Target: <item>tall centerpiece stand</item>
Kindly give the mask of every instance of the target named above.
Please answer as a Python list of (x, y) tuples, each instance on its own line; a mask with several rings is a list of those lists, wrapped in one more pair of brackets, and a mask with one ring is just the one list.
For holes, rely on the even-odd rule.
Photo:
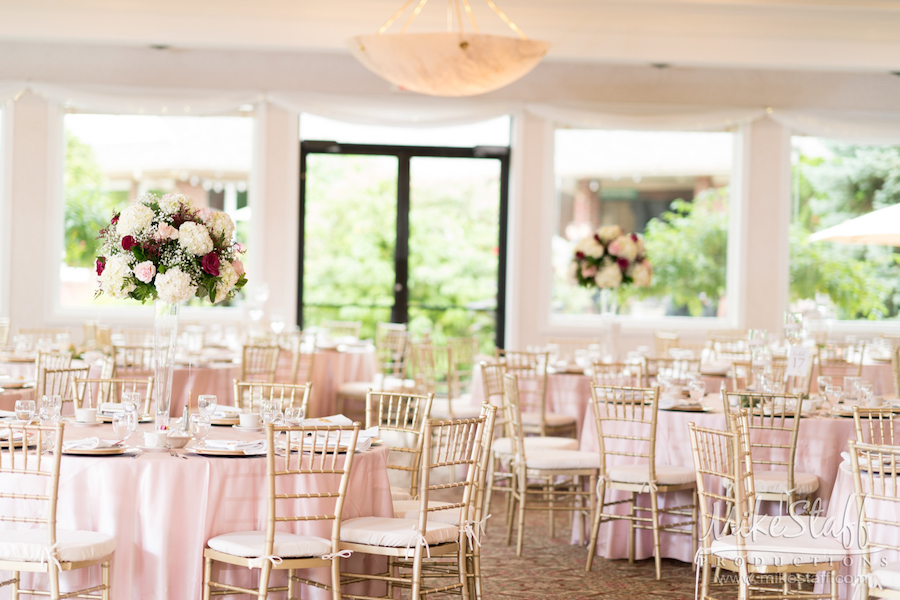
[(179, 305), (192, 297), (207, 298), (212, 305), (232, 298), (247, 282), (239, 256), (244, 252), (243, 246), (234, 241), (235, 225), (229, 214), (198, 206), (187, 196), (171, 194), (162, 195), (146, 194), (114, 216), (109, 225), (100, 231), (101, 249), (95, 264), (100, 286), (97, 295), (106, 294), (119, 299), (129, 298), (143, 302), (154, 301), (154, 342), (153, 351), (154, 387), (156, 394), (156, 425), (158, 430), (167, 430), (172, 399), (172, 384), (177, 342)]

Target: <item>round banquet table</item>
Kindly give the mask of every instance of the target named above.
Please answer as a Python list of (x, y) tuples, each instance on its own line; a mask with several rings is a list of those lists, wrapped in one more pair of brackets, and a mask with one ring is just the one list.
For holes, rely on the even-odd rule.
[[(98, 457), (62, 455), (59, 490), (58, 529), (98, 530), (116, 537), (117, 545), (111, 564), (112, 599), (196, 600), (202, 596), (203, 550), (208, 538), (231, 531), (264, 530), (266, 511), (266, 455), (247, 457), (207, 457), (179, 451), (186, 459), (173, 457), (167, 452), (146, 452), (134, 459), (126, 455)], [(393, 516), (390, 487), (387, 474), (388, 447), (379, 445), (355, 456), (343, 515), (344, 519), (362, 516)], [(65, 440), (95, 436), (113, 440), (112, 426), (79, 427), (67, 424)], [(99, 582), (99, 566), (61, 575), (62, 590), (87, 582)], [(209, 437), (248, 441), (261, 438), (265, 434), (239, 432), (231, 428), (213, 427)], [(298, 524), (293, 531), (330, 537), (330, 522)], [(350, 570), (378, 568), (372, 558), (359, 555), (346, 559)], [(336, 481), (317, 481), (310, 476), (300, 491), (318, 491), (337, 486)], [(224, 575), (230, 581), (251, 585), (249, 570), (227, 567), (235, 572)], [(303, 587), (302, 598), (331, 598), (324, 590)], [(313, 569), (306, 572), (312, 580), (329, 581), (328, 569)], [(269, 583), (283, 584), (286, 574), (276, 572)], [(127, 441), (132, 446), (142, 443), (140, 431)], [(0, 588), (0, 600), (10, 598), (8, 588)], [(44, 575), (37, 584), (46, 590), (47, 581)]]
[[(796, 471), (817, 474), (820, 486), (812, 500), (818, 499), (821, 510), (827, 510), (832, 498), (841, 458), (840, 453), (847, 450), (847, 440), (855, 438), (853, 419), (839, 417), (817, 418), (802, 418), (799, 433), (795, 461)], [(707, 397), (707, 403), (718, 411), (702, 413), (660, 409), (658, 417), (656, 455), (657, 465), (693, 466), (689, 434), (687, 425), (692, 422), (699, 426), (714, 429), (726, 429), (724, 414), (711, 397)], [(597, 546), (597, 555), (610, 559), (627, 558), (628, 527), (626, 520), (602, 524)], [(661, 532), (661, 556), (689, 562), (694, 559), (689, 536)], [(588, 406), (580, 443), (581, 451), (599, 452), (595, 423), (592, 408)], [(653, 557), (652, 530), (638, 530), (636, 538), (636, 557), (640, 559)], [(661, 506), (676, 506), (690, 504), (691, 492), (676, 492), (659, 495)], [(635, 427), (633, 431), (622, 431), (621, 435), (638, 434), (647, 435)], [(640, 503), (649, 506), (649, 494), (641, 494)], [(578, 532), (573, 530), (573, 543), (579, 539)], [(610, 456), (610, 464), (618, 464), (614, 459), (625, 458)], [(613, 493), (608, 492), (607, 498), (614, 498)], [(627, 505), (618, 505), (622, 510)]]

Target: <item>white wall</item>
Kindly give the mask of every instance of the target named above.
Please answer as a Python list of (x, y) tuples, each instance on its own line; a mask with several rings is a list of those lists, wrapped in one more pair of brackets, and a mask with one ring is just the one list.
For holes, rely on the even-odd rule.
[[(476, 101), (499, 100), (522, 102), (569, 101), (687, 107), (814, 108), (900, 112), (900, 78), (887, 74), (838, 73), (676, 68), (661, 70), (648, 67), (546, 62), (521, 81)], [(173, 88), (249, 90), (293, 90), (352, 95), (366, 99), (409, 98), (409, 93), (397, 92), (345, 55), (197, 50), (169, 52), (130, 47), (57, 46), (0, 42), (0, 80), (19, 79), (82, 85), (116, 84), (147, 88)], [(15, 103), (7, 136), (10, 150), (8, 197), (0, 199), (12, 225), (6, 240), (0, 234), (0, 256), (9, 257), (9, 294), (0, 300), (0, 314), (8, 314), (17, 328), (52, 322), (80, 326), (79, 318), (53, 316), (48, 303), (53, 259), (47, 241), (60, 227), (52, 211), (60, 202), (61, 135), (57, 107), (40, 97), (27, 93)], [(763, 119), (741, 129), (740, 170), (733, 191), (742, 198), (732, 217), (740, 220), (737, 234), (732, 241), (729, 277), (733, 326), (778, 329), (787, 303), (787, 236), (790, 204), (788, 131), (772, 119)], [(549, 234), (553, 216), (553, 123), (518, 111), (513, 134), (507, 327), (508, 347), (522, 347), (555, 335), (593, 335), (591, 329), (549, 326)], [(298, 219), (298, 116), (273, 105), (262, 105), (258, 116), (256, 167), (253, 182), (255, 256), (251, 273), (270, 285), (270, 306), (291, 318), (296, 299)], [(649, 342), (652, 330), (639, 324), (624, 331), (625, 347)], [(709, 324), (686, 324), (687, 335), (703, 336)]]

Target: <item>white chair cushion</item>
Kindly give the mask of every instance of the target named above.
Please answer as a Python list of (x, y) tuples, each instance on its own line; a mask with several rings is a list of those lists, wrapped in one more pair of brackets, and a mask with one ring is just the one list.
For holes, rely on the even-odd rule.
[[(543, 436), (529, 436), (524, 439), (524, 447), (527, 454), (529, 451), (552, 450), (576, 450), (579, 444), (577, 440), (572, 438), (567, 438)], [(497, 454), (512, 454), (512, 442), (510, 438), (498, 438), (493, 441), (492, 446), (492, 451)]]
[[(417, 500), (395, 500), (393, 503), (394, 514), (395, 518), (409, 519), (418, 522), (420, 502)], [(428, 514), (428, 520), (445, 523), (453, 525), (459, 525), (459, 519), (460, 511), (458, 507), (453, 509), (436, 511)], [(447, 505), (447, 503), (436, 501), (428, 501), (429, 508), (439, 508)]]
[[(608, 480), (616, 482), (640, 484), (649, 482), (649, 465), (644, 464), (626, 465), (611, 467), (608, 474)], [(667, 465), (656, 465), (656, 471), (657, 483), (664, 485), (680, 485), (697, 481), (693, 468)]]
[(530, 456), (526, 454), (526, 465), (528, 468), (541, 469), (599, 469), (600, 465), (600, 457), (598, 453), (587, 452), (576, 450), (542, 450)]
[[(575, 417), (549, 412), (545, 414), (545, 420), (548, 426), (562, 426), (576, 423)], [(521, 414), (523, 426), (538, 426), (541, 422), (541, 417), (540, 413), (532, 412), (524, 412)]]
[(884, 589), (895, 590), (900, 590), (900, 562), (890, 562), (880, 568), (873, 570), (871, 574), (879, 586)]
[(400, 487), (396, 487), (392, 486), (391, 488), (392, 500), (397, 501), (408, 500), (412, 500), (413, 496), (409, 493), (408, 488), (405, 489)]
[[(759, 471), (754, 473), (754, 488), (757, 493), (786, 493), (788, 489), (787, 482), (787, 471)], [(794, 479), (795, 493), (801, 495), (807, 495), (816, 491), (819, 486), (819, 481), (817, 476), (813, 474), (795, 472)]]
[[(332, 549), (330, 541), (320, 537), (299, 535), (285, 532), (276, 532), (274, 541), (273, 554), (282, 558), (317, 557), (330, 553)], [(265, 554), (265, 532), (259, 531), (247, 531), (223, 534), (212, 538), (208, 541), (208, 545), (211, 549), (234, 556), (245, 557), (259, 557)]]
[[(453, 399), (452, 404), (453, 413), (452, 417), (456, 419), (467, 418), (475, 418), (480, 416), (481, 412), (481, 405), (472, 406), (471, 401), (460, 399)], [(445, 398), (434, 398), (429, 418), (436, 419), (451, 418), (450, 408), (452, 403)]]
[(365, 399), (367, 394), (368, 389), (378, 390), (378, 385), (374, 382), (345, 382), (339, 386), (337, 394), (341, 396), (355, 398)]
[[(71, 531), (57, 530), (57, 541), (56, 558), (61, 562), (76, 562), (96, 560), (111, 555), (116, 547), (116, 541), (114, 537), (103, 533), (90, 531)], [(46, 529), (31, 529), (27, 530), (0, 531), (0, 560), (27, 562), (41, 562), (47, 560), (48, 534)]]
[[(385, 547), (414, 549), (416, 544), (417, 528), (417, 520), (400, 518), (372, 517), (359, 517), (343, 521), (341, 527), (341, 541), (351, 543)], [(457, 541), (459, 537), (459, 530), (458, 526), (433, 521), (429, 521), (424, 537), (429, 546), (450, 542)]]
[[(830, 525), (824, 519), (805, 516), (797, 518), (786, 517), (778, 517), (759, 518), (752, 531), (745, 536), (745, 546), (747, 550), (747, 560), (750, 565), (771, 565), (806, 564), (816, 562), (820, 564), (829, 560), (840, 561), (845, 557), (846, 551), (840, 541), (822, 534), (828, 532)], [(734, 535), (729, 535), (713, 541), (710, 548), (713, 554), (733, 561), (739, 556)]]

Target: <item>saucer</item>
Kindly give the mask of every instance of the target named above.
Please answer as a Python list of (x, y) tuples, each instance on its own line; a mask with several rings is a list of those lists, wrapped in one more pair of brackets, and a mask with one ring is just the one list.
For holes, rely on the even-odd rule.
[(94, 427), (102, 425), (103, 423), (99, 421), (91, 422), (80, 422), (75, 420), (67, 422), (67, 425), (78, 427)]
[(171, 449), (167, 446), (163, 447), (157, 447), (153, 446), (153, 447), (141, 445), (136, 446), (136, 448), (142, 451), (147, 452), (167, 452)]
[(250, 432), (257, 432), (264, 431), (264, 428), (259, 426), (255, 427), (247, 427), (239, 425), (232, 425), (233, 428), (239, 431)]

